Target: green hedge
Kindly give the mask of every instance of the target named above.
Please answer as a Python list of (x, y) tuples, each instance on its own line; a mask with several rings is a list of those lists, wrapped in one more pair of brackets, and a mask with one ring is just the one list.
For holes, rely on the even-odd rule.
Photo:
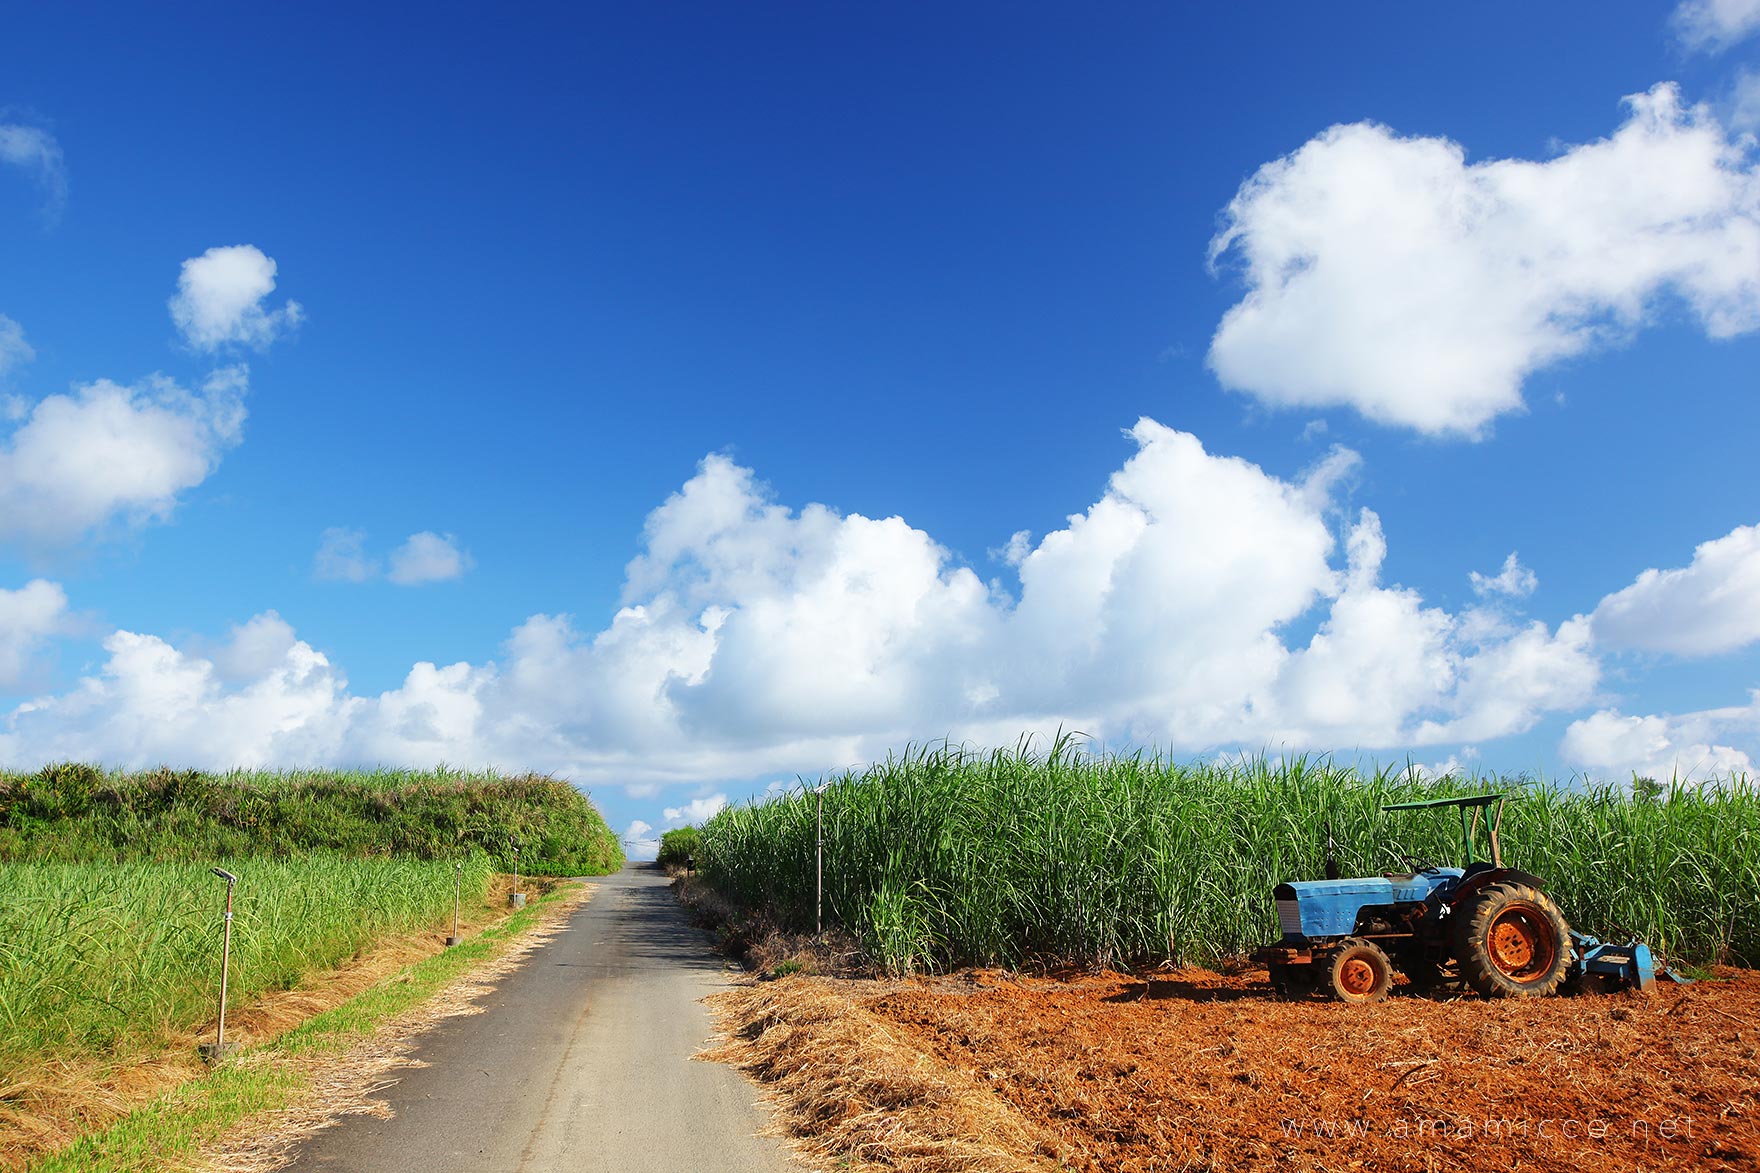
[(665, 832), (661, 838), (656, 862), (663, 866), (684, 867), (699, 855), (701, 848), (700, 835), (696, 827), (687, 827)]
[(502, 870), (512, 870), (516, 845), (520, 871), (536, 875), (598, 875), (617, 870), (623, 863), (621, 844), (587, 796), (571, 784), (547, 776), (398, 771), (213, 773), (165, 769), (130, 774), (70, 763), (50, 765), (33, 773), (0, 772), (0, 862), (176, 861), (249, 856), (292, 857), (316, 853), (451, 858), (479, 849)]

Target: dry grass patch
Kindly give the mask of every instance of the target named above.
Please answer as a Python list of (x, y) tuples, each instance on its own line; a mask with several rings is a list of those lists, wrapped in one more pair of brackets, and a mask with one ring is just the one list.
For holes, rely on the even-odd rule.
[(673, 878), (673, 893), (695, 923), (716, 933), (718, 947), (761, 977), (780, 977), (798, 974), (856, 978), (877, 976), (873, 963), (854, 938), (836, 927), (818, 935), (784, 930), (769, 914), (739, 909), (699, 877), (687, 876), (677, 869), (667, 869)]
[(979, 1073), (955, 1069), (916, 1045), (907, 1033), (873, 1015), (846, 992), (851, 983), (792, 976), (715, 995), (708, 1000), (724, 1039), (698, 1057), (731, 1064), (762, 1085), (778, 1116), (781, 1131), (808, 1160), (856, 1170), (902, 1170), (911, 1173), (1024, 1173), (1060, 1168), (1049, 1136), (1012, 1111)]

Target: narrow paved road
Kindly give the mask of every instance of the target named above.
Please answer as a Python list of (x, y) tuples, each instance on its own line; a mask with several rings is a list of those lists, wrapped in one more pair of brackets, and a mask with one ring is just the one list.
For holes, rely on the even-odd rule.
[(380, 1094), (396, 1114), (387, 1121), (356, 1115), (305, 1143), (292, 1170), (362, 1173), (534, 1173), (596, 1171), (687, 1173), (697, 1170), (799, 1173), (778, 1142), (754, 1135), (766, 1120), (749, 1085), (729, 1067), (690, 1060), (711, 1034), (707, 1009), (698, 1000), (727, 983), (726, 963), (710, 950), (706, 935), (688, 925), (658, 870), (638, 864), (594, 882), (599, 889), (551, 942), (535, 951), (484, 1000), (485, 1014), (445, 1020), (423, 1039), (414, 1056), (430, 1066), (404, 1070), (398, 1083)]

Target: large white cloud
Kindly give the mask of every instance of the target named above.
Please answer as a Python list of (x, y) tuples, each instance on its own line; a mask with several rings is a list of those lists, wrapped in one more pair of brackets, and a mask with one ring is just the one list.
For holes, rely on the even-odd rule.
[(1634, 777), (1648, 777), (1658, 781), (1705, 781), (1738, 773), (1756, 777), (1753, 754), (1760, 752), (1760, 693), (1756, 691), (1747, 705), (1675, 715), (1627, 716), (1612, 708), (1571, 723), (1559, 745), (1562, 759), (1599, 781), (1628, 782)]
[(1760, 525), (1739, 527), (1726, 536), (1698, 545), (1690, 566), (1666, 570), (1647, 569), (1628, 587), (1603, 599), (1593, 614), (1595, 637), (1608, 646), (1699, 657), (1735, 650), (1760, 641)]
[(1760, 30), (1760, 0), (1682, 0), (1673, 13), (1673, 22), (1684, 43), (1690, 48), (1709, 51), (1717, 51), (1728, 47)]
[[(1373, 512), (1357, 513), (1338, 558), (1332, 490), (1356, 459), (1339, 451), (1297, 481), (1284, 481), (1243, 460), (1209, 454), (1194, 437), (1143, 420), (1130, 432), (1137, 448), (1093, 505), (1038, 541), (1021, 538), (1017, 593), (984, 582), (906, 521), (779, 505), (750, 471), (716, 455), (649, 517), (642, 552), (628, 565), (626, 603), (604, 627), (585, 633), (566, 615), (535, 615), (515, 629), (496, 663), (417, 664), (396, 690), (355, 696), (332, 664), (271, 613), (239, 626), (220, 649), (179, 648), (148, 634), (115, 632), (103, 667), (67, 693), (31, 701), (0, 722), (0, 761), (14, 764), (71, 755), (121, 764), (451, 763), (554, 770), (588, 783), (646, 784), (815, 771), (867, 761), (905, 742), (949, 735), (992, 743), (1060, 725), (1184, 752), (1219, 746), (1394, 747), (1493, 738), (1530, 727), (1544, 712), (1583, 705), (1598, 678), (1583, 622), (1521, 626), (1428, 608), (1414, 591), (1380, 582), (1386, 542)], [(1306, 616), (1319, 628), (1305, 644), (1289, 647), (1279, 632)]]
[[(118, 631), (103, 642), (107, 658), (100, 672), (65, 694), (31, 701), (19, 707), (0, 731), (0, 761), (13, 766), (27, 761), (80, 760), (134, 765), (189, 764), (220, 768), (334, 762), (345, 756), (343, 738), (363, 701), (346, 695), (344, 683), (322, 655), (296, 639), (276, 656), (258, 659), (254, 676), (229, 681), (214, 660), (182, 651), (154, 636)], [(247, 643), (262, 633), (245, 626), (242, 637)]]
[(211, 352), (231, 343), (261, 349), (302, 321), (303, 308), (291, 299), (275, 310), (265, 309), (264, 300), (276, 287), (277, 263), (252, 244), (210, 248), (203, 255), (183, 261), (178, 288), (168, 304), (174, 321), (192, 349)]
[(215, 469), (223, 453), (242, 439), (248, 371), (235, 365), (213, 372), (198, 389), (190, 390), (161, 375), (128, 387), (104, 379), (43, 399), (25, 409), (8, 434), (0, 431), (0, 540), (11, 538), (51, 544), (69, 542), (118, 518), (131, 523), (164, 519), (172, 512), (179, 494), (202, 482)]
[(1680, 300), (1714, 338), (1736, 335), (1760, 327), (1760, 180), (1751, 139), (1732, 138), (1704, 106), (1685, 106), (1675, 85), (1665, 84), (1627, 99), (1631, 117), (1609, 138), (1565, 150), (1550, 161), (1499, 160), (1468, 164), (1463, 147), (1447, 139), (1406, 137), (1370, 123), (1334, 126), (1290, 155), (1263, 166), (1237, 193), (1212, 244), (1212, 259), (1239, 260), (1248, 292), (1224, 317), (1211, 343), (1209, 363), (1223, 384), (1275, 407), (1350, 407), (1375, 420), (1433, 434), (1478, 435), (1500, 414), (1522, 409), (1522, 382), (1540, 367), (1624, 337), (1648, 322), (1668, 294)]

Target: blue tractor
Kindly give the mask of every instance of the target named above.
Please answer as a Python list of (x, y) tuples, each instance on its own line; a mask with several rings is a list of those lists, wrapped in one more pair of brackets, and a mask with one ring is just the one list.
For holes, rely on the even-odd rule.
[[(1336, 879), (1336, 865), (1328, 861), (1328, 880), (1281, 883), (1273, 891), (1283, 938), (1254, 952), (1253, 959), (1268, 966), (1274, 988), (1284, 997), (1306, 997), (1317, 989), (1348, 1003), (1374, 1003), (1388, 996), (1396, 966), (1421, 988), (1457, 981), (1490, 998), (1547, 996), (1570, 984), (1634, 985), (1646, 989), (1657, 973), (1648, 949), (1638, 942), (1613, 947), (1572, 931), (1536, 876), (1504, 865), (1498, 835), (1505, 795), (1483, 795), (1391, 804), (1385, 810), (1458, 808), (1465, 854), (1464, 867), (1444, 867), (1412, 861), (1410, 871), (1357, 879)], [(1475, 839), (1482, 817), (1489, 835), (1490, 861), (1475, 860)]]

